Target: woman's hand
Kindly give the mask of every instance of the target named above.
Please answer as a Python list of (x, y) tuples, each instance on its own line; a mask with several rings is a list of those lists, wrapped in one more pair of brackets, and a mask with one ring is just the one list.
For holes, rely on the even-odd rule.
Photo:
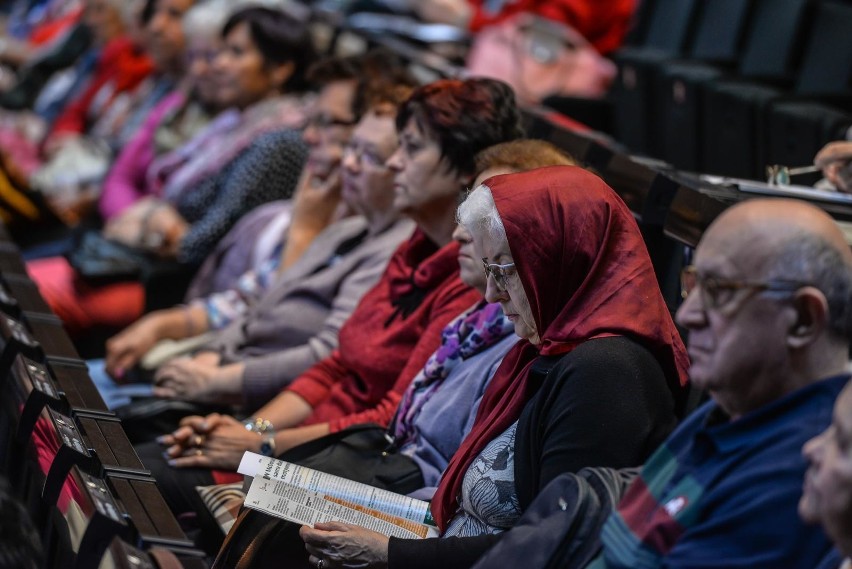
[(144, 230), (143, 243), (146, 248), (164, 257), (172, 257), (176, 255), (181, 240), (188, 230), (190, 226), (173, 207), (162, 202), (147, 218)]
[(144, 221), (148, 213), (158, 206), (159, 200), (149, 197), (141, 199), (123, 210), (107, 222), (103, 230), (104, 237), (134, 247), (138, 246), (142, 239), (144, 228)]
[(220, 367), (218, 353), (204, 352), (192, 358), (177, 358), (163, 365), (156, 373), (153, 394), (158, 397), (173, 398), (203, 402), (233, 402), (239, 399), (241, 389), (244, 366), (240, 363)]
[(134, 215), (126, 215), (122, 214), (107, 222), (102, 231), (104, 237), (111, 240), (119, 242), (126, 245), (135, 247), (140, 241), (142, 230), (141, 218)]
[(321, 559), (323, 569), (331, 569), (351, 567), (366, 568), (387, 568), (389, 538), (379, 533), (357, 526), (336, 522), (328, 523), (317, 523), (314, 528), (302, 526), (300, 534), (310, 555), (310, 562), (316, 566)]
[(178, 468), (206, 468), (235, 471), (238, 467), (243, 455), (246, 451), (259, 452), (262, 439), (258, 434), (247, 430), (242, 422), (230, 416), (213, 413), (205, 417), (193, 416), (183, 419), (179, 428), (171, 434), (159, 438), (158, 442), (167, 447), (165, 453), (171, 466)]
[(120, 382), (128, 370), (135, 366), (144, 355), (160, 340), (164, 337), (161, 331), (161, 325), (166, 316), (160, 312), (155, 312), (145, 316), (106, 342), (106, 350), (105, 361), (107, 373)]

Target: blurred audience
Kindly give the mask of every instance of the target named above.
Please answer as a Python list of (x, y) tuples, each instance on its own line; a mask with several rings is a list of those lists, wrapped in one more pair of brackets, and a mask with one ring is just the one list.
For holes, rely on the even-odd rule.
[[(197, 267), (241, 216), (260, 204), (292, 195), (307, 152), (296, 129), (303, 124), (306, 112), (300, 94), (305, 86), (305, 73), (314, 56), (311, 40), (302, 22), (282, 11), (249, 6), (231, 15), (222, 32), (224, 46), (214, 61), (219, 105), (226, 109), (184, 145), (154, 160), (148, 170), (146, 189), (151, 196), (123, 209), (117, 230), (109, 236), (130, 247), (173, 262), (190, 271)], [(64, 258), (56, 257), (31, 262), (28, 269), (49, 304), (65, 324), (73, 337), (97, 327), (120, 328), (141, 316), (146, 298), (141, 283), (130, 281), (107, 285), (91, 285), (81, 279)]]
[[(178, 338), (215, 327), (219, 331), (206, 341), (193, 357), (173, 359), (157, 370), (155, 396), (203, 402), (239, 403), (252, 410), (267, 402), (294, 378), (331, 353), (336, 346), (338, 331), (364, 294), (379, 279), (393, 250), (412, 233), (413, 224), (399, 220), (399, 212), (393, 208), (393, 176), (383, 164), (398, 146), (393, 120), (398, 106), (416, 85), (401, 63), (382, 52), (370, 56), (326, 61), (325, 68), (341, 67), (347, 70), (361, 66), (366, 72), (356, 91), (366, 108), (349, 111), (362, 117), (344, 154), (344, 203), (357, 214), (331, 224), (313, 240), (302, 259), (287, 269), (279, 270), (283, 241), (271, 252), (262, 270), (241, 276), (241, 288), (214, 295), (187, 306), (151, 313), (108, 343), (107, 370), (120, 380), (154, 341), (163, 337)], [(151, 387), (114, 388), (94, 361), (89, 370), (111, 407), (127, 402), (127, 394), (151, 394)], [(342, 80), (348, 84), (352, 81), (347, 74)]]

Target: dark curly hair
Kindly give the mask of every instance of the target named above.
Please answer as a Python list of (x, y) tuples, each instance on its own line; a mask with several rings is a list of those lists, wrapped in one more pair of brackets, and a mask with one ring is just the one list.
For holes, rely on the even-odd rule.
[(343, 57), (327, 57), (317, 62), (308, 72), (308, 78), (315, 87), (321, 87), (333, 82), (351, 80), (357, 82), (355, 97), (353, 103), (353, 115), (359, 119), (367, 110), (383, 103), (396, 107), (403, 103), (419, 84), (400, 57), (384, 48), (377, 48), (362, 54)]
[(302, 92), (309, 86), (306, 79), (307, 71), (316, 58), (316, 52), (306, 23), (287, 11), (260, 6), (250, 6), (235, 12), (229, 17), (222, 30), (222, 38), (226, 37), (234, 28), (243, 23), (247, 24), (252, 39), (266, 62), (276, 65), (293, 63), (294, 67), (293, 72), (283, 87), (288, 92)]
[(394, 107), (398, 107), (406, 101), (419, 84), (402, 59), (392, 52), (383, 48), (377, 48), (365, 54), (363, 58), (363, 68), (354, 103), (356, 115), (361, 116), (368, 110), (384, 104)]
[(401, 107), (396, 120), (397, 129), (401, 131), (412, 118), (424, 134), (436, 139), (441, 149), (441, 155), (453, 172), (462, 175), (472, 175), (475, 170), (475, 154), (492, 145), (520, 138), (524, 135), (520, 122), (520, 116), (513, 89), (504, 82), (487, 78), (473, 78), (465, 80), (451, 79), (440, 80), (417, 89)]

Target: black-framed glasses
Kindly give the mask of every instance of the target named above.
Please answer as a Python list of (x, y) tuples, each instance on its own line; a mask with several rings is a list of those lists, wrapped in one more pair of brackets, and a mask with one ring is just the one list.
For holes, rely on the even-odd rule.
[(684, 300), (697, 286), (704, 310), (715, 310), (723, 307), (733, 301), (738, 291), (747, 290), (753, 293), (770, 292), (793, 293), (804, 287), (809, 285), (803, 282), (779, 279), (771, 279), (764, 281), (752, 281), (720, 278), (700, 275), (694, 265), (690, 265), (681, 270), (681, 295)]
[(486, 276), (486, 280), (489, 277), (493, 277), (498, 290), (505, 292), (508, 286), (508, 279), (517, 273), (515, 263), (500, 264), (492, 263), (488, 263), (487, 258), (481, 258)]

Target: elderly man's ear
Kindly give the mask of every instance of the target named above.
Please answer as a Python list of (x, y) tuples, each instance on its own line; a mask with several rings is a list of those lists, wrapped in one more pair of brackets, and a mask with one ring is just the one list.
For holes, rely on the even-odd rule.
[(827, 332), (829, 320), (829, 309), (827, 300), (824, 294), (817, 288), (808, 286), (801, 289), (795, 293), (792, 304), (794, 312), (794, 321), (788, 329), (787, 341), (789, 348), (798, 349), (806, 347), (814, 342)]

